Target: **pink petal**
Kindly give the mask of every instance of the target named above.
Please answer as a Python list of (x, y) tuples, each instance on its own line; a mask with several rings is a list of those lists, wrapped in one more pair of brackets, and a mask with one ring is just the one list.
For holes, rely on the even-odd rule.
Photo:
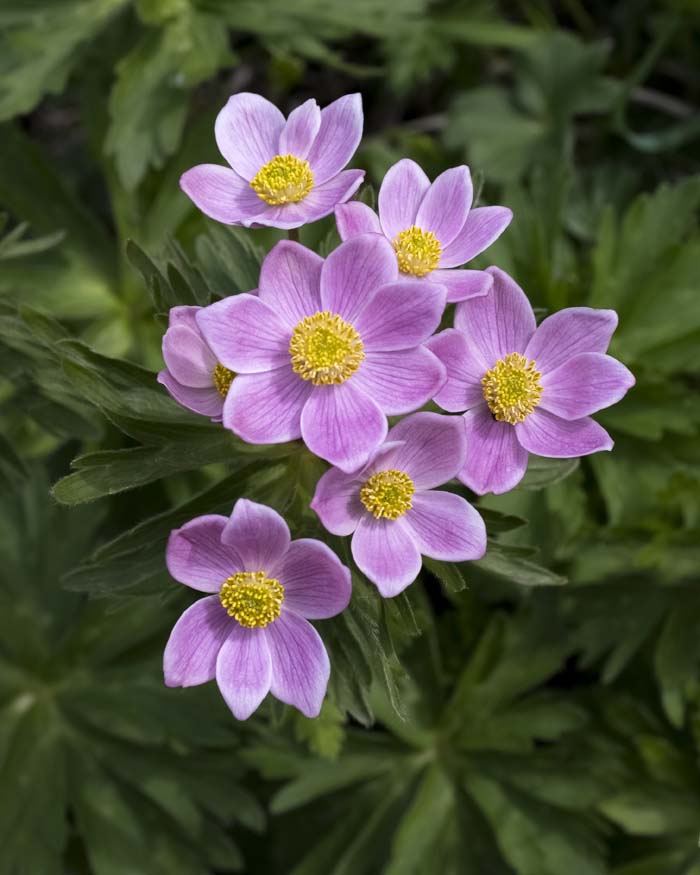
[(299, 439), (301, 435), (301, 412), (311, 394), (312, 384), (300, 378), (290, 367), (286, 366), (265, 373), (236, 376), (228, 393), (224, 407), (224, 425), (250, 444), (274, 444)]
[(386, 438), (387, 428), (386, 417), (375, 402), (355, 385), (351, 379), (341, 385), (315, 386), (302, 412), (301, 421), (302, 436), (307, 446), (312, 452), (348, 473), (367, 463), (370, 453)]
[(481, 380), (485, 372), (485, 368), (480, 359), (474, 357), (472, 350), (464, 334), (455, 329), (447, 329), (427, 340), (426, 345), (440, 360), (446, 368), (446, 381), (434, 397), (435, 402), (443, 409), (449, 412), (461, 412), (484, 401)]
[(163, 356), (168, 370), (179, 383), (194, 388), (212, 388), (213, 372), (217, 362), (216, 358), (209, 348), (200, 332), (180, 324), (169, 328), (163, 338)]
[(323, 474), (317, 483), (314, 496), (310, 506), (319, 517), (324, 527), (333, 534), (343, 536), (351, 534), (355, 529), (365, 511), (359, 497), (359, 492), (362, 485), (355, 474), (347, 474), (337, 468), (332, 468)]
[(276, 244), (263, 261), (260, 274), (259, 289), (259, 298), (273, 310), (288, 325), (293, 327), (305, 317), (313, 314), (321, 309), (320, 294), (320, 277), (323, 259), (309, 249), (295, 242), (284, 240)]
[(291, 539), (288, 524), (273, 508), (242, 498), (236, 501), (231, 515), (221, 535), (222, 542), (233, 549), (243, 564), (243, 570), (252, 572), (263, 571), (269, 575), (274, 576), (290, 544)]
[(416, 213), (423, 198), (430, 186), (430, 181), (419, 165), (409, 159), (401, 159), (388, 170), (381, 184), (378, 197), (378, 207), (381, 226), (387, 237), (393, 240), (399, 233), (415, 224)]
[(224, 299), (205, 308), (197, 314), (197, 323), (208, 344), (220, 362), (238, 374), (246, 374), (266, 371), (289, 364), (290, 358), (288, 349), (291, 332), (289, 325), (285, 324), (270, 306), (258, 297), (248, 294), (238, 294)]
[(201, 684), (213, 679), (216, 673), (216, 663), (219, 651), (230, 633), (235, 622), (227, 613), (221, 603), (218, 595), (213, 595), (199, 600), (186, 609), (174, 626), (164, 651), (164, 673), (166, 685), (170, 687), (187, 687)]
[(633, 375), (622, 363), (609, 356), (597, 353), (582, 353), (570, 359), (555, 370), (545, 374), (541, 380), (543, 391), (540, 403), (540, 408), (567, 419), (579, 419), (615, 403), (621, 399), (635, 382)]
[(439, 270), (432, 271), (427, 278), (431, 282), (443, 285), (447, 290), (447, 303), (457, 303), (475, 297), (486, 295), (491, 289), (493, 285), (493, 277), (485, 271), (469, 270)]
[(205, 164), (196, 166), (185, 172), (180, 179), (180, 187), (204, 214), (217, 221), (231, 225), (243, 224), (261, 210), (262, 201), (248, 183), (230, 169), (219, 165)]
[(494, 284), (488, 295), (471, 299), (457, 305), (455, 316), (455, 327), (466, 335), (468, 341), (485, 366), (484, 371), (490, 369), (496, 361), (513, 352), (523, 352), (535, 329), (535, 318), (528, 299), (512, 278), (498, 268), (490, 267), (487, 272), (493, 276)]
[(222, 696), (235, 717), (240, 720), (245, 720), (257, 709), (270, 690), (271, 682), (271, 661), (267, 635), (269, 628), (245, 628), (236, 623), (227, 639), (219, 651), (216, 667), (216, 680)]
[(571, 421), (565, 420), (538, 407), (532, 414), (528, 415), (525, 421), (515, 426), (517, 437), (524, 448), (530, 452), (542, 456), (556, 458), (571, 458), (590, 454), (595, 452), (612, 450), (613, 441), (605, 430), (593, 420), (587, 417)]
[(353, 201), (336, 207), (335, 214), (337, 229), (340, 237), (343, 241), (356, 236), (367, 233), (382, 233), (378, 217), (370, 207), (358, 201)]
[(444, 248), (440, 262), (440, 268), (448, 268), (461, 266), (489, 247), (503, 232), (511, 222), (513, 215), (510, 209), (498, 206), (476, 208), (470, 212), (463, 227), (450, 243)]
[(183, 406), (197, 413), (208, 417), (215, 421), (221, 421), (223, 413), (224, 400), (213, 384), (208, 388), (195, 388), (184, 386), (176, 380), (166, 369), (158, 373), (157, 381), (164, 385), (173, 398)]
[(362, 99), (360, 93), (343, 96), (321, 110), (321, 125), (313, 145), (307, 157), (313, 172), (315, 184), (319, 185), (327, 181), (340, 172), (350, 160), (358, 147), (362, 135), (363, 121)]
[(408, 413), (421, 407), (435, 396), (445, 379), (445, 370), (439, 359), (423, 346), (418, 346), (412, 349), (387, 352), (370, 352), (353, 378), (353, 383), (374, 400), (386, 415), (398, 415)]
[(440, 491), (428, 491), (416, 494), (413, 499), (412, 507), (405, 515), (406, 524), (411, 528), (416, 545), (422, 554), (437, 559), (453, 562), (481, 559), (486, 550), (486, 531), (484, 521), (476, 510), (462, 497), (448, 492)]
[(302, 201), (275, 206), (263, 205), (263, 209), (244, 223), (248, 227), (267, 226), (282, 229), (293, 229), (316, 221), (333, 213), (336, 207), (349, 199), (360, 186), (364, 178), (364, 170), (348, 170), (339, 173), (331, 179), (321, 184), (314, 184), (314, 188)]
[(418, 490), (430, 489), (443, 484), (455, 477), (464, 464), (466, 449), (466, 441), (463, 421), (461, 417), (452, 417), (430, 412), (420, 412), (405, 418), (392, 428), (388, 435), (388, 441), (404, 441), (392, 458), (392, 466), (407, 473)]
[(222, 543), (221, 536), (228, 521), (226, 517), (219, 515), (204, 515), (191, 520), (181, 527), (171, 532), (166, 550), (166, 563), (169, 573), (178, 581), (194, 589), (207, 592), (218, 592), (225, 580), (234, 573), (243, 570), (242, 561), (231, 547)]
[(353, 323), (362, 339), (366, 352), (408, 349), (428, 339), (438, 327), (445, 307), (445, 290), (439, 285), (409, 281), (397, 281), (379, 287), (369, 299)]
[(365, 513), (353, 536), (351, 547), (354, 559), (358, 567), (377, 587), (381, 595), (386, 598), (397, 595), (413, 582), (419, 574), (422, 564), (421, 556), (410, 529), (402, 519), (392, 520), (374, 518), (371, 514)]
[(196, 314), (203, 308), (198, 306), (190, 306), (180, 305), (170, 309), (168, 314), (169, 324), (169, 328), (177, 326), (183, 325), (197, 332), (199, 331), (196, 321)]
[(527, 467), (528, 455), (526, 450), (521, 446), (514, 426), (508, 423), (495, 421), (485, 403), (467, 412), (463, 417), (466, 424), (467, 448), (466, 463), (457, 477), (473, 491), (480, 495), (490, 492), (501, 494), (515, 487), (521, 480)]
[(318, 633), (307, 620), (284, 608), (281, 616), (267, 628), (267, 637), (272, 664), (271, 691), (278, 700), (295, 707), (307, 717), (317, 717), (321, 709), (330, 674), (330, 664), (325, 647)]
[(395, 255), (392, 246), (384, 237), (374, 234), (366, 234), (349, 240), (343, 243), (330, 254), (324, 263), (321, 274), (321, 299), (323, 308), (338, 314), (352, 324), (378, 288), (398, 278), (398, 269)]
[(218, 115), (215, 124), (215, 137), (220, 152), (236, 173), (249, 183), (265, 164), (278, 154), (278, 144), (285, 125), (284, 116), (274, 104), (257, 94), (242, 92), (232, 96)]
[(442, 248), (446, 248), (457, 235), (465, 224), (472, 202), (473, 191), (469, 168), (463, 165), (445, 171), (436, 178), (424, 196), (416, 215), (415, 224), (423, 230), (433, 232)]
[(350, 571), (327, 545), (315, 539), (300, 539), (292, 542), (284, 557), (277, 573), (284, 588), (284, 607), (307, 619), (323, 619), (335, 616), (344, 610), (348, 605), (351, 595)]
[(612, 310), (602, 310), (584, 307), (577, 307), (562, 310), (549, 316), (538, 326), (525, 351), (527, 357), (536, 361), (538, 370), (544, 373), (554, 370), (579, 353), (605, 353), (618, 322), (617, 314)]
[(279, 155), (291, 154), (300, 159), (306, 159), (321, 125), (321, 111), (314, 99), (309, 99), (291, 112), (281, 133), (279, 141)]

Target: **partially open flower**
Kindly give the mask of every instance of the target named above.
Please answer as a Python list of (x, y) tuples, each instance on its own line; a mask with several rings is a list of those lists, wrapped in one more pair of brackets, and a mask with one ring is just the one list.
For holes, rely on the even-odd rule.
[(367, 465), (360, 471), (349, 475), (334, 467), (319, 480), (311, 506), (329, 531), (337, 535), (352, 535), (352, 554), (358, 566), (376, 586), (384, 597), (394, 596), (411, 584), (421, 569), (421, 554), (441, 560), (456, 562), (481, 558), (486, 548), (485, 526), (478, 512), (461, 496), (434, 489), (455, 477), (464, 464), (466, 452), (466, 437), (462, 419), (431, 413), (416, 413), (399, 422), (389, 433), (386, 442), (374, 452)]
[(190, 605), (174, 626), (164, 653), (165, 682), (169, 686), (194, 686), (216, 678), (221, 693), (237, 719), (247, 719), (269, 693), (310, 717), (319, 715), (331, 669), (323, 641), (308, 620), (333, 617), (347, 607), (351, 595), (350, 572), (327, 546), (316, 539), (290, 540), (290, 532), (283, 518), (270, 508), (241, 498), (235, 505), (230, 518), (216, 515), (197, 517), (171, 533), (165, 560), (174, 579), (196, 590), (212, 594)]
[(498, 206), (471, 209), (473, 191), (469, 168), (464, 165), (446, 170), (431, 183), (421, 168), (410, 159), (402, 159), (389, 169), (380, 187), (378, 198), (378, 216), (365, 204), (353, 202), (338, 206), (335, 212), (338, 231), (343, 241), (364, 233), (382, 233), (393, 245), (401, 276), (425, 283), (435, 282), (447, 287), (447, 302), (456, 302), (487, 293), (493, 281), (485, 271), (452, 269), (464, 264), (490, 246), (508, 226), (512, 218), (511, 209)]
[(520, 287), (504, 271), (490, 267), (494, 285), (489, 295), (457, 305), (454, 327), (431, 338), (428, 345), (447, 367), (448, 379), (435, 398), (436, 403), (449, 412), (465, 412), (469, 452), (459, 478), (476, 493), (503, 493), (513, 488), (524, 477), (529, 452), (546, 457), (565, 458), (581, 456), (613, 448), (611, 437), (589, 415), (619, 401), (636, 381), (625, 365), (605, 354), (618, 321), (615, 311), (579, 307), (564, 309), (546, 318), (537, 328), (531, 306)]
[(199, 165), (185, 172), (180, 181), (181, 188), (206, 215), (225, 224), (249, 226), (269, 226), (284, 229), (296, 228), (329, 215), (337, 205), (349, 199), (363, 181), (364, 170), (343, 170), (356, 150), (361, 138), (363, 119), (360, 94), (345, 95), (321, 110), (312, 98), (292, 112), (286, 120), (278, 108), (260, 95), (241, 92), (232, 96), (216, 118), (215, 131), (217, 146), (231, 168), (210, 164)]
[(195, 412), (209, 417), (216, 422), (222, 421), (224, 403), (235, 374), (219, 362), (204, 338), (196, 322), (196, 313), (203, 308), (192, 306), (177, 306), (169, 311), (169, 326), (163, 338), (162, 350), (166, 368), (158, 373), (158, 380), (181, 405)]
[(223, 299), (198, 313), (197, 322), (219, 361), (237, 374), (224, 404), (223, 424), (249, 443), (270, 444), (303, 438), (310, 451), (349, 472), (362, 466), (387, 434), (387, 416), (413, 412), (431, 399), (446, 377), (442, 364), (422, 345), (438, 326), (445, 304), (445, 289), (433, 283), (425, 290), (398, 278), (394, 253), (387, 241), (377, 235), (364, 235), (342, 244), (325, 260), (296, 242), (282, 241), (267, 255), (261, 270), (258, 296), (243, 294)]

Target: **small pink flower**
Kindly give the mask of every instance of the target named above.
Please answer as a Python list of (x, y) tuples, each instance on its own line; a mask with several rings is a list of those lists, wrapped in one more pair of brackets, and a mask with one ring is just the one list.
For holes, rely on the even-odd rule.
[(351, 547), (356, 564), (385, 597), (395, 596), (414, 581), (421, 569), (421, 554), (444, 561), (457, 562), (482, 558), (486, 548), (486, 533), (483, 519), (463, 497), (435, 488), (453, 479), (464, 465), (466, 452), (466, 436), (461, 418), (425, 412), (408, 416), (391, 429), (384, 444), (377, 449), (362, 470), (349, 475), (334, 467), (319, 479), (311, 505), (328, 531), (341, 536), (353, 535)]
[(171, 533), (166, 552), (167, 568), (176, 580), (196, 590), (212, 594), (190, 605), (174, 626), (164, 653), (164, 673), (167, 686), (193, 686), (215, 679), (226, 702), (236, 718), (245, 720), (257, 709), (268, 692), (312, 718), (319, 715), (331, 669), (323, 641), (308, 620), (333, 617), (347, 607), (351, 593), (350, 572), (324, 543), (309, 538), (291, 541), (289, 529), (282, 517), (269, 507), (243, 499), (237, 500), (230, 518), (217, 515), (197, 517)]
[(222, 422), (224, 402), (234, 376), (229, 369), (220, 364), (204, 338), (196, 322), (196, 314), (203, 308), (194, 306), (177, 306), (169, 311), (169, 326), (163, 338), (162, 349), (166, 368), (159, 373), (157, 379), (181, 405), (195, 412), (209, 417), (215, 422)]
[(338, 206), (335, 212), (340, 239), (347, 240), (359, 234), (372, 233), (383, 234), (392, 244), (402, 276), (423, 283), (438, 283), (447, 288), (447, 302), (456, 302), (486, 294), (492, 285), (491, 277), (485, 271), (452, 269), (464, 264), (486, 249), (501, 235), (512, 219), (511, 209), (498, 206), (471, 208), (473, 192), (469, 168), (463, 165), (446, 170), (431, 183), (421, 168), (410, 159), (402, 159), (389, 169), (380, 187), (378, 198), (378, 216), (367, 206), (357, 201)]
[(625, 365), (605, 354), (618, 320), (615, 311), (580, 307), (564, 309), (546, 318), (538, 327), (528, 299), (511, 277), (494, 266), (488, 269), (495, 283), (489, 295), (457, 305), (454, 327), (431, 338), (428, 345), (447, 367), (448, 379), (434, 399), (445, 411), (464, 412), (469, 453), (458, 478), (476, 493), (503, 493), (515, 487), (525, 474), (529, 453), (555, 458), (571, 458), (611, 449), (614, 441), (589, 415), (619, 401), (636, 381)]
[(283, 229), (296, 228), (331, 214), (336, 206), (350, 198), (365, 178), (362, 170), (343, 170), (356, 150), (362, 136), (363, 116), (360, 94), (345, 95), (321, 110), (313, 99), (308, 100), (292, 112), (286, 120), (278, 108), (261, 96), (253, 93), (239, 93), (231, 97), (216, 119), (215, 134), (217, 146), (231, 168), (210, 164), (199, 165), (185, 172), (180, 181), (180, 186), (202, 212), (219, 222), (249, 227), (268, 226)]

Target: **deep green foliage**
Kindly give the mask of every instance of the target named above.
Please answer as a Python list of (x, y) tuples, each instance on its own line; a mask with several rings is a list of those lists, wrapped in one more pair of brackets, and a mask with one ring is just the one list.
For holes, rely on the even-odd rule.
[[(700, 440), (700, 227), (698, 8), (691, 0), (629, 0), (623, 3), (384, 0), (7, 0), (0, 9), (0, 642), (0, 875), (197, 875), (241, 869), (260, 875), (700, 875)], [(331, 685), (321, 716), (312, 721), (270, 700), (246, 725), (237, 725), (212, 687), (168, 691), (159, 664), (170, 627), (192, 597), (169, 578), (162, 559), (169, 530), (201, 513), (227, 512), (241, 494), (269, 504), (287, 516), (294, 536), (323, 537), (350, 563), (347, 543), (324, 534), (308, 503), (324, 464), (296, 444), (255, 449), (177, 405), (155, 381), (167, 309), (177, 304), (202, 304), (255, 287), (261, 260), (280, 233), (226, 229), (198, 214), (176, 185), (184, 168), (216, 158), (211, 123), (229, 92), (260, 90), (287, 111), (310, 95), (325, 103), (353, 89), (363, 92), (367, 130), (355, 163), (370, 171), (361, 197), (369, 202), (388, 165), (407, 155), (432, 174), (462, 161), (469, 163), (483, 202), (509, 204), (517, 218), (477, 266), (498, 263), (523, 285), (540, 315), (571, 305), (615, 308), (621, 320), (611, 352), (632, 368), (638, 384), (621, 403), (598, 417), (616, 440), (615, 450), (576, 462), (533, 459), (523, 483), (510, 494), (478, 501), (491, 537), (485, 559), (456, 566), (427, 559), (420, 580), (398, 598), (384, 602), (355, 568), (351, 609), (319, 626), (332, 658)], [(325, 254), (338, 242), (331, 220), (302, 229), (302, 241)]]

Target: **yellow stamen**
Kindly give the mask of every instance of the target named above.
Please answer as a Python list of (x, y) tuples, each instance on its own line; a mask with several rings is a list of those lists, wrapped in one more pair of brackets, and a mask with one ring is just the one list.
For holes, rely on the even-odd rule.
[(275, 205), (298, 202), (304, 199), (312, 189), (314, 181), (309, 162), (288, 154), (275, 156), (260, 169), (250, 184), (259, 197), (268, 204)]
[(396, 469), (391, 469), (374, 474), (369, 478), (360, 491), (360, 498), (366, 509), (373, 514), (376, 519), (383, 518), (394, 520), (404, 515), (412, 506), (412, 497), (415, 491), (413, 480), (404, 472)]
[(432, 231), (425, 231), (414, 225), (399, 233), (393, 240), (393, 246), (396, 253), (400, 272), (421, 277), (433, 271), (438, 267), (442, 250), (439, 242)]
[(235, 375), (233, 371), (230, 370), (220, 363), (217, 363), (214, 369), (212, 376), (213, 383), (220, 395), (225, 399)]
[(315, 385), (341, 384), (356, 372), (365, 357), (363, 344), (360, 336), (353, 326), (331, 311), (322, 311), (305, 318), (294, 327), (289, 346), (289, 350), (293, 370), (305, 380), (309, 380)]
[(541, 375), (536, 369), (535, 361), (529, 361), (519, 353), (511, 353), (496, 362), (495, 366), (487, 372), (481, 381), (483, 389), (483, 396), (496, 420), (514, 425), (523, 421), (538, 406), (543, 390), (539, 382)]
[(219, 593), (222, 605), (230, 616), (237, 620), (240, 625), (250, 628), (262, 628), (273, 622), (280, 616), (284, 595), (284, 588), (278, 579), (266, 577), (263, 571), (258, 572), (240, 572), (233, 575), (224, 582)]

